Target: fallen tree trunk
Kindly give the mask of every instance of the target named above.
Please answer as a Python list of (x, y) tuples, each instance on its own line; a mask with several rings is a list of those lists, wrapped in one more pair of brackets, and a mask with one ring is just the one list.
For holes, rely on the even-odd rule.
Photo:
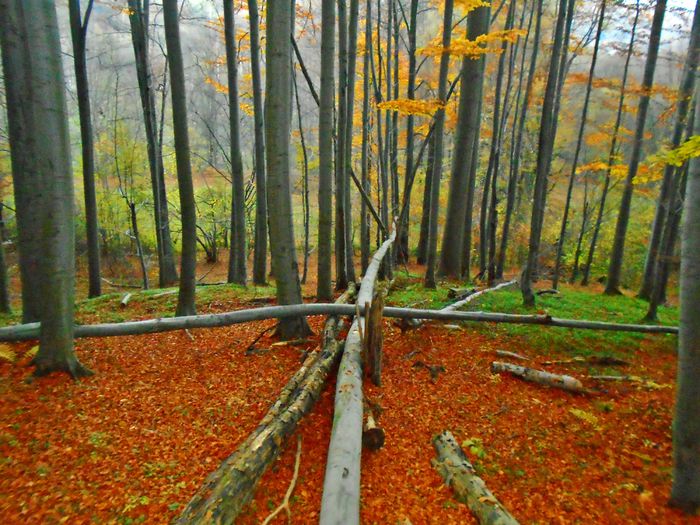
[(513, 279), (513, 280), (497, 285), (493, 287), (474, 292), (475, 293), (470, 294), (464, 298), (441, 309), (445, 312), (455, 311), (479, 297), (485, 294), (513, 285), (517, 283), (517, 279)]
[(551, 387), (562, 389), (570, 392), (587, 394), (592, 392), (585, 388), (579, 380), (571, 376), (554, 374), (548, 372), (503, 362), (492, 362), (491, 367), (491, 373), (508, 373), (523, 380)]
[(502, 350), (496, 350), (495, 352), (497, 356), (502, 357), (521, 360), (523, 361), (527, 361), (531, 360), (527, 357), (513, 352)]
[(449, 430), (445, 431), (433, 438), (433, 444), (438, 457), (432, 460), (432, 464), (444, 479), (446, 484), (453, 489), (458, 500), (467, 505), (472, 513), (482, 525), (517, 525), (518, 521), (508, 512), (489, 490), (483, 480), (477, 476), (473, 467)]
[[(363, 419), (362, 364), (362, 342), (360, 334), (365, 331), (365, 322), (363, 316), (357, 316), (350, 327), (345, 343), (345, 347), (337, 376), (333, 424), (327, 459), (321, 507), (320, 525), (338, 524), (349, 525), (359, 524), (360, 504), (360, 462), (362, 446)], [(396, 237), (396, 226), (390, 236), (373, 256), (363, 278), (357, 299), (357, 305), (371, 304), (374, 292), (374, 286), (381, 263)]]
[[(316, 350), (306, 358), (303, 364), (289, 380), (276, 400), (256, 428), (236, 450), (215, 471), (210, 474), (175, 523), (181, 524), (232, 523), (252, 496), (254, 489), (263, 473), (279, 454), (287, 438), (292, 434), (301, 418), (309, 412), (322, 391), (329, 373), (340, 356), (342, 345), (335, 340), (342, 327), (342, 321), (332, 316), (325, 324), (320, 351)], [(352, 283), (347, 291), (336, 302), (347, 302), (355, 295)]]
[[(356, 307), (351, 305), (324, 303), (305, 304), (263, 307), (223, 313), (132, 321), (117, 323), (107, 323), (87, 325), (76, 325), (74, 329), (74, 337), (79, 338), (137, 335), (187, 329), (223, 327), (253, 321), (315, 315), (354, 315)], [(472, 311), (451, 311), (390, 307), (385, 307), (382, 316), (403, 319), (425, 319), (451, 321), (463, 321), (542, 325), (554, 327), (611, 331), (678, 334), (678, 327), (674, 326), (629, 324), (555, 318), (548, 315), (530, 315)], [(0, 342), (12, 342), (38, 339), (40, 323), (28, 323), (0, 328)]]

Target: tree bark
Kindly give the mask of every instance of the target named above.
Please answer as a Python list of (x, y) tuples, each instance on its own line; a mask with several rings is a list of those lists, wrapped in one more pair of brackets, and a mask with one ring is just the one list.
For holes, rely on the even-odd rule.
[(253, 271), (253, 280), (256, 285), (266, 284), (267, 260), (267, 245), (268, 237), (267, 218), (266, 175), (265, 156), (263, 86), (261, 77), (260, 56), (259, 19), (257, 0), (248, 0), (252, 88), (253, 92), (255, 159), (256, 202)]
[[(471, 206), (465, 206), (469, 189), (470, 169), (472, 162), (472, 157), (475, 153), (474, 144), (478, 139), (481, 120), (478, 101), (481, 97), (485, 59), (481, 57), (477, 59), (463, 57), (461, 67), (460, 96), (458, 110), (458, 120), (455, 133), (445, 228), (443, 232), (440, 265), (440, 274), (448, 277), (461, 278), (464, 253), (464, 227), (467, 215), (471, 218)], [(468, 27), (467, 38), (473, 40), (488, 32), (490, 15), (490, 7), (478, 7), (468, 14)]]
[[(682, 230), (680, 286), (680, 327), (678, 353), (677, 390), (673, 429), (674, 456), (673, 483), (671, 494), (671, 503), (689, 513), (695, 513), (700, 507), (700, 420), (697, 416), (700, 411), (700, 325), (697, 318), (697, 306), (700, 302), (700, 158), (692, 158), (690, 162)], [(694, 135), (700, 134), (700, 97), (696, 93)]]
[[(265, 128), (266, 136), (266, 156), (269, 173), (267, 197), (268, 201), (270, 233), (270, 245), (272, 257), (272, 270), (276, 280), (277, 300), (280, 305), (298, 304), (302, 302), (295, 243), (290, 186), (290, 109), (292, 105), (291, 92), (291, 41), (290, 37), (293, 3), (288, 1), (269, 3), (267, 7), (266, 80)], [(283, 339), (295, 339), (303, 337), (311, 331), (304, 317), (281, 320), (278, 330)]]
[(631, 203), (634, 189), (633, 185), (641, 159), (644, 136), (644, 132), (650, 100), (650, 91), (653, 85), (660, 40), (667, 0), (657, 0), (653, 18), (649, 43), (642, 84), (642, 94), (639, 101), (635, 133), (633, 141), (628, 170), (624, 185), (617, 221), (613, 246), (611, 254), (605, 291), (608, 295), (620, 294), (621, 276), (626, 235), (631, 207)]
[(162, 144), (158, 137), (154, 92), (148, 47), (149, 15), (150, 5), (149, 0), (128, 0), (132, 44), (134, 51), (137, 75), (146, 136), (149, 166), (154, 206), (154, 220), (156, 232), (159, 266), (159, 287), (166, 287), (175, 283), (178, 279), (169, 225), (167, 201), (164, 180), (164, 173), (162, 153)]
[(224, 21), (229, 107), (230, 149), (231, 174), (232, 182), (231, 215), (231, 237), (228, 272), (228, 282), (245, 285), (247, 277), (246, 260), (247, 260), (246, 241), (244, 176), (240, 143), (240, 130), (238, 87), (238, 66), (236, 52), (234, 11), (233, 0), (224, 0)]
[(335, 167), (335, 242), (336, 290), (344, 290), (348, 285), (347, 260), (347, 241), (348, 237), (346, 219), (346, 194), (348, 190), (346, 182), (346, 157), (347, 151), (346, 144), (348, 85), (348, 39), (347, 6), (346, 0), (337, 0), (338, 39), (338, 96), (336, 147), (337, 154)]
[(559, 281), (561, 267), (561, 263), (568, 222), (568, 218), (576, 175), (576, 171), (583, 142), (593, 81), (605, 16), (606, 6), (606, 0), (602, 0), (598, 20), (597, 30), (595, 40), (586, 87), (580, 122), (567, 190), (561, 226), (557, 246), (554, 271), (552, 279), (552, 288), (557, 289)]
[(196, 258), (196, 208), (191, 169), (184, 70), (179, 31), (179, 0), (163, 0), (163, 15), (171, 85), (171, 97), (173, 117), (173, 125), (182, 229), (180, 281), (176, 314), (180, 316), (195, 314)]
[[(424, 283), (427, 288), (436, 288), (435, 274), (437, 258), (437, 244), (438, 228), (440, 184), (443, 160), (444, 140), (445, 106), (438, 109), (435, 115), (435, 129), (434, 133), (435, 147), (435, 152), (432, 175), (430, 197), (430, 211), (428, 222), (427, 264)], [(441, 55), (438, 85), (438, 100), (446, 104), (447, 96), (447, 87), (450, 56), (449, 51), (451, 40), (453, 5), (453, 0), (446, 0), (444, 11), (442, 41), (443, 50)]]
[[(40, 296), (26, 295), (30, 299), (38, 299), (26, 313), (38, 314), (41, 323), (39, 334), (39, 350), (34, 359), (35, 375), (42, 375), (61, 370), (76, 378), (92, 373), (77, 360), (73, 342), (75, 257), (74, 252), (74, 199), (69, 136), (60, 40), (54, 3), (37, 0), (0, 0), (0, 34), (7, 105), (13, 179), (21, 234), (20, 255), (28, 249), (38, 250), (28, 260), (25, 255), (19, 264), (32, 263), (30, 275), (24, 267), (23, 278), (31, 277), (37, 284), (31, 290), (40, 292)], [(32, 242), (26, 243), (26, 236), (33, 237)]]
[(89, 89), (87, 70), (86, 45), (88, 24), (93, 5), (93, 0), (89, 0), (84, 14), (81, 9), (80, 0), (69, 0), (69, 13), (73, 51), (73, 56), (80, 125), (86, 227), (89, 287), (88, 294), (90, 298), (101, 295), (99, 229), (95, 191), (95, 167), (94, 148)]
[(331, 240), (332, 236), (333, 184), (333, 128), (334, 82), (335, 28), (335, 0), (324, 0), (322, 4), (321, 49), (321, 72), (319, 122), (319, 179), (318, 202), (319, 209), (318, 240), (317, 297), (321, 300), (329, 300), (332, 296), (331, 263), (332, 249)]
[(433, 444), (437, 454), (437, 458), (432, 459), (431, 463), (444, 479), (446, 484), (453, 489), (458, 500), (467, 505), (480, 524), (497, 525), (517, 525), (518, 521), (507, 511), (486, 486), (485, 482), (476, 475), (474, 468), (450, 431), (444, 431), (433, 438)]
[(7, 270), (7, 265), (4, 246), (5, 236), (5, 227), (3, 215), (4, 203), (0, 200), (0, 312), (5, 313), (11, 313), (11, 299), (9, 291), (9, 282)]
[(621, 87), (616, 118), (613, 130), (611, 145), (608, 157), (608, 163), (599, 206), (587, 257), (583, 272), (581, 285), (587, 285), (590, 277), (590, 272), (594, 257), (601, 226), (610, 185), (611, 173), (611, 167), (617, 155), (618, 149), (617, 143), (625, 105), (624, 105), (630, 61), (633, 54), (636, 32), (640, 11), (639, 0), (636, 3), (635, 15), (630, 34), (630, 40), (627, 51), (626, 56), (621, 83)]
[[(328, 453), (321, 507), (320, 525), (339, 524), (350, 525), (359, 524), (360, 502), (360, 461), (362, 442), (363, 416), (362, 373), (362, 343), (360, 332), (364, 332), (366, 324), (363, 316), (357, 316), (349, 329), (337, 377), (333, 424)], [(380, 266), (396, 237), (396, 229), (391, 236), (374, 255), (365, 275), (357, 297), (357, 305), (372, 304), (373, 292)]]
[(568, 43), (564, 41), (564, 27), (566, 19), (568, 0), (561, 0), (559, 4), (559, 11), (556, 23), (555, 32), (543, 104), (540, 128), (534, 193), (531, 217), (529, 242), (527, 262), (523, 271), (521, 281), (521, 289), (523, 297), (523, 301), (526, 306), (535, 306), (535, 296), (532, 290), (532, 280), (535, 274), (538, 261), (549, 171), (554, 144), (556, 115), (554, 107), (555, 103), (559, 73), (560, 61), (563, 49)]
[[(372, 0), (367, 0), (365, 18), (365, 51), (363, 61), (363, 90), (361, 168), (361, 183), (365, 192), (369, 197), (370, 191), (369, 179), (370, 167), (369, 149), (370, 133), (370, 110), (369, 106), (370, 100), (370, 60), (369, 55), (371, 51), (371, 10)], [(368, 219), (368, 204), (362, 199), (360, 214), (360, 229), (361, 271), (363, 275), (366, 271), (370, 256), (370, 229)]]
[[(667, 165), (665, 169), (652, 228), (646, 257), (642, 282), (638, 296), (643, 299), (650, 300), (654, 289), (655, 272), (664, 230), (665, 220), (676, 197), (671, 193), (672, 180), (677, 170), (671, 165)], [(674, 149), (680, 145), (689, 115), (697, 67), (700, 56), (700, 2), (698, 2), (695, 9), (692, 26), (689, 45), (685, 61), (684, 70), (678, 93), (679, 100), (676, 110), (676, 119), (669, 148)]]
[(581, 382), (572, 376), (555, 374), (543, 371), (503, 362), (492, 362), (491, 367), (491, 373), (508, 373), (523, 380), (575, 393), (588, 393), (588, 389), (584, 388)]

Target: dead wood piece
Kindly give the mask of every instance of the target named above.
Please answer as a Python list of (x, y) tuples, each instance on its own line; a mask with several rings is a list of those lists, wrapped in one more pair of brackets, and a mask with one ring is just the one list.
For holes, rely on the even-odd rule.
[(592, 356), (590, 357), (575, 357), (570, 359), (562, 360), (544, 361), (541, 365), (554, 365), (577, 364), (605, 366), (629, 366), (630, 363), (615, 357), (609, 356)]
[(373, 411), (367, 407), (365, 422), (362, 437), (362, 443), (364, 447), (372, 451), (376, 451), (382, 448), (385, 443), (385, 433), (383, 429), (379, 427), (375, 419)]
[(433, 439), (433, 444), (438, 457), (432, 459), (432, 464), (444, 479), (446, 484), (454, 490), (456, 498), (467, 505), (480, 524), (487, 525), (517, 525), (518, 521), (509, 513), (490, 491), (483, 480), (476, 475), (474, 468), (450, 431), (444, 431)]
[(448, 288), (448, 295), (447, 293), (448, 298), (452, 299), (459, 300), (463, 299), (475, 293), (478, 290), (474, 287), (470, 288), (453, 288)]
[(556, 295), (560, 294), (560, 291), (556, 289), (550, 288), (552, 289), (544, 289), (536, 291), (536, 295), (540, 296), (545, 295)]
[(464, 298), (441, 309), (441, 311), (447, 312), (450, 311), (454, 311), (471, 302), (477, 298), (485, 294), (513, 285), (517, 283), (517, 278), (507, 282), (502, 283), (491, 288), (487, 288), (470, 294)]
[(491, 367), (491, 373), (508, 373), (521, 379), (543, 385), (557, 388), (574, 393), (589, 394), (593, 392), (585, 388), (579, 380), (571, 376), (554, 374), (544, 371), (503, 362), (492, 362)]
[(120, 307), (123, 308), (127, 307), (127, 306), (129, 302), (132, 297), (132, 293), (125, 293), (120, 302)]
[(502, 350), (496, 350), (495, 352), (497, 356), (521, 360), (524, 361), (528, 361), (531, 359), (527, 357), (513, 352)]
[[(279, 455), (288, 437), (293, 433), (302, 417), (308, 414), (323, 390), (327, 377), (338, 361), (342, 351), (342, 344), (335, 339), (341, 325), (336, 318), (332, 317), (327, 320), (324, 330), (323, 345), (320, 350), (312, 352), (283, 388), (279, 396), (253, 431), (239, 447), (209, 476), (174, 523), (181, 524), (221, 524), (234, 522), (246, 503), (252, 498), (257, 483), (269, 466)], [(354, 285), (348, 295), (344, 294), (339, 300), (350, 299), (354, 293)]]
[(262, 523), (262, 525), (268, 525), (274, 518), (278, 514), (283, 510), (285, 510), (288, 518), (288, 523), (291, 523), (292, 518), (290, 506), (290, 498), (292, 494), (298, 477), (301, 453), (301, 436), (298, 436), (297, 443), (297, 451), (295, 461), (293, 476), (282, 503), (270, 514), (266, 518)]
[(431, 378), (432, 382), (436, 383), (440, 373), (444, 373), (446, 370), (443, 365), (435, 365), (427, 364), (422, 361), (417, 361), (411, 366), (414, 368), (424, 368), (429, 371)]
[(102, 276), (101, 280), (106, 283), (110, 286), (114, 288), (120, 288), (141, 289), (142, 287), (143, 286), (129, 283), (119, 283), (113, 282), (103, 277)]
[(376, 386), (381, 386), (382, 357), (383, 341), (383, 333), (382, 335), (384, 297), (384, 293), (377, 293), (374, 298), (369, 308), (369, 314), (366, 321), (364, 339), (365, 355), (367, 355), (366, 367), (368, 375)]
[(409, 352), (402, 357), (405, 360), (409, 360), (421, 352), (421, 351), (416, 349)]
[(415, 319), (396, 319), (393, 324), (401, 330), (402, 334), (408, 330), (419, 328), (422, 324), (421, 320)]

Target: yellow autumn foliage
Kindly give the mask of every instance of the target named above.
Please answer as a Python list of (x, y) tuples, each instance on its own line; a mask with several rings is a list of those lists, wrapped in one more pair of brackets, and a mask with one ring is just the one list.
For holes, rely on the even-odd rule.
[(398, 99), (390, 100), (377, 104), (378, 108), (383, 110), (396, 111), (401, 114), (410, 115), (432, 116), (437, 110), (444, 107), (445, 105), (442, 101), (435, 99), (429, 100), (409, 99), (402, 98)]
[[(473, 58), (478, 58), (482, 55), (488, 53), (500, 54), (502, 50), (500, 46), (503, 42), (514, 43), (521, 37), (526, 35), (528, 31), (521, 29), (511, 29), (509, 30), (501, 30), (482, 35), (473, 40), (465, 37), (460, 37), (453, 39), (451, 44), (447, 51), (450, 55), (457, 56), (467, 56)], [(442, 55), (443, 51), (443, 46), (434, 40), (419, 51), (423, 55), (436, 57)]]

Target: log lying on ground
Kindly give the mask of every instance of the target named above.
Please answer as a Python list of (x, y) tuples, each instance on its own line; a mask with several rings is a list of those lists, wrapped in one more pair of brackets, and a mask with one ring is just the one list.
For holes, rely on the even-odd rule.
[[(276, 400), (255, 429), (230, 457), (222, 463), (217, 470), (210, 474), (175, 523), (181, 524), (232, 523), (253, 494), (254, 488), (264, 472), (280, 453), (287, 438), (292, 434), (301, 418), (309, 412), (322, 391), (329, 373), (340, 356), (342, 345), (335, 339), (342, 328), (342, 322), (334, 317), (326, 321), (320, 350), (309, 355), (300, 368), (289, 380)], [(355, 294), (353, 285), (337, 301), (346, 302)]]
[(481, 525), (517, 525), (518, 521), (508, 512), (489, 490), (483, 480), (477, 476), (473, 467), (458, 444), (450, 431), (445, 431), (433, 438), (433, 444), (438, 457), (432, 460), (432, 464), (444, 479), (446, 484), (453, 489), (458, 500), (467, 505)]
[(385, 431), (378, 425), (372, 410), (368, 408), (366, 411), (366, 418), (363, 430), (362, 439), (363, 446), (372, 451), (380, 450), (384, 445), (385, 441)]
[(492, 362), (491, 367), (491, 373), (508, 373), (523, 380), (576, 393), (588, 394), (593, 392), (585, 388), (579, 380), (571, 376), (554, 374), (548, 372), (503, 362)]
[(495, 352), (497, 356), (521, 360), (524, 361), (529, 361), (529, 358), (525, 356), (513, 352), (502, 350), (496, 350)]
[[(117, 323), (107, 323), (87, 325), (76, 325), (74, 329), (74, 337), (79, 338), (137, 335), (198, 328), (214, 328), (254, 321), (316, 315), (354, 315), (356, 307), (352, 305), (325, 303), (306, 304), (264, 307), (223, 313), (132, 321)], [(463, 321), (542, 325), (553, 327), (629, 332), (678, 334), (678, 327), (674, 326), (630, 324), (555, 318), (548, 315), (529, 315), (474, 311), (465, 312), (391, 307), (385, 307), (383, 311), (384, 317), (404, 319), (428, 319), (448, 321)], [(39, 337), (39, 323), (29, 323), (0, 328), (0, 342), (35, 340)]]
[(608, 366), (630, 366), (629, 362), (620, 359), (612, 356), (596, 356), (584, 357), (578, 356), (570, 359), (545, 361), (540, 364), (547, 366), (550, 365), (563, 365), (568, 364), (585, 365)]
[(478, 290), (474, 287), (470, 288), (453, 288), (448, 288), (448, 295), (447, 293), (448, 298), (452, 299), (459, 300), (463, 299), (476, 292)]
[[(357, 316), (353, 322), (348, 333), (339, 370), (335, 396), (333, 424), (325, 474), (320, 517), (320, 525), (342, 524), (347, 525), (359, 525), (360, 503), (360, 463), (362, 444), (363, 416), (362, 367), (362, 343), (360, 332), (364, 332), (365, 324), (363, 317)], [(373, 301), (374, 286), (381, 263), (396, 237), (396, 226), (390, 236), (373, 256), (363, 278), (357, 299), (357, 304), (364, 305)]]
[(120, 306), (123, 308), (125, 308), (128, 304), (132, 296), (132, 293), (125, 293), (120, 302)]
[(446, 312), (455, 311), (467, 304), (473, 301), (479, 297), (485, 294), (513, 285), (517, 283), (517, 279), (513, 279), (513, 280), (499, 284), (491, 288), (487, 288), (470, 294), (464, 298), (441, 309), (441, 311)]

